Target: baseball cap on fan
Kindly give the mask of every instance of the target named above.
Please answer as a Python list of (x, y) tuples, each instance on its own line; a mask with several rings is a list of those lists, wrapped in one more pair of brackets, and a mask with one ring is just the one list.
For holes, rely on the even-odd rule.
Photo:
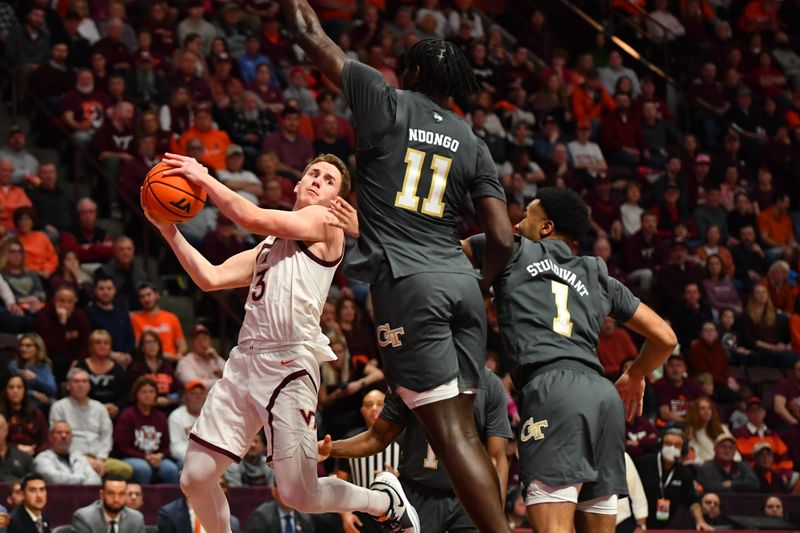
[(198, 335), (203, 334), (211, 336), (210, 335), (210, 330), (205, 326), (201, 324), (197, 324), (193, 329), (190, 334), (190, 338), (192, 338)]
[(202, 380), (191, 380), (186, 383), (184, 387), (184, 393), (185, 393), (197, 388), (201, 388), (206, 389), (206, 387)]

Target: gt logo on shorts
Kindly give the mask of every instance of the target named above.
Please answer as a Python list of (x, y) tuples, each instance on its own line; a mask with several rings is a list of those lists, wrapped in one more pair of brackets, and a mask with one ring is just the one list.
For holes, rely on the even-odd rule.
[(380, 347), (386, 347), (390, 345), (396, 348), (402, 346), (399, 336), (404, 334), (404, 328), (402, 327), (392, 329), (387, 323), (377, 327), (376, 331), (378, 343)]
[(535, 440), (540, 440), (544, 438), (543, 429), (544, 428), (548, 427), (548, 422), (546, 419), (535, 423), (532, 417), (526, 421), (522, 427), (520, 438), (522, 442), (526, 442), (532, 438)]

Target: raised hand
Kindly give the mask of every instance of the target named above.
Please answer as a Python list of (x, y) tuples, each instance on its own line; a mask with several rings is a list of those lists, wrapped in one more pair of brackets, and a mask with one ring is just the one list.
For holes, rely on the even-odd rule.
[(213, 179), (210, 175), (206, 167), (193, 158), (167, 152), (162, 159), (161, 162), (171, 166), (172, 168), (164, 172), (164, 176), (175, 175), (181, 175), (194, 184), (202, 186), (210, 180)]
[(359, 236), (359, 227), (356, 209), (341, 197), (336, 197), (328, 208), (330, 213), (334, 215), (335, 221), (328, 223), (343, 230), (348, 234), (358, 239)]

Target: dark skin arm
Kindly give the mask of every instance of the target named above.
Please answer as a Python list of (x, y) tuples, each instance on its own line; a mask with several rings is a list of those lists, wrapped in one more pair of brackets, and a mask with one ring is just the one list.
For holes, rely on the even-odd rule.
[(278, 0), (286, 21), (287, 27), (296, 43), (301, 47), (313, 64), (334, 84), (341, 89), (342, 83), (341, 76), (343, 67), (347, 58), (345, 54), (326, 34), (322, 28), (315, 12), (306, 0)]
[(359, 434), (344, 440), (331, 441), (329, 436), (318, 443), (319, 460), (323, 461), (329, 457), (348, 458), (356, 458), (372, 456), (385, 449), (403, 430), (404, 426), (390, 422), (378, 416), (372, 427)]
[(487, 438), (486, 447), (488, 453), (497, 471), (500, 484), (502, 500), (505, 504), (508, 481), (509, 466), (508, 459), (506, 452), (507, 439), (502, 437), (491, 436)]
[(482, 277), (480, 284), (483, 293), (488, 294), (489, 288), (494, 281), (503, 271), (513, 253), (514, 243), (513, 233), (505, 202), (492, 197), (481, 197), (476, 202), (476, 206), (479, 217), (486, 236), (486, 246), (483, 264), (481, 268)]

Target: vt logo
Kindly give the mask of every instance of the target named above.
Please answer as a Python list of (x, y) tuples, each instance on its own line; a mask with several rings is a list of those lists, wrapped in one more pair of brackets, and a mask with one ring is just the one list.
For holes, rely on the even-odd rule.
[[(306, 424), (312, 429), (317, 430), (317, 425), (316, 416), (314, 411), (307, 411), (299, 408), (299, 410)], [(313, 421), (313, 426), (311, 425)]]
[(169, 204), (179, 210), (183, 211), (187, 213), (189, 212), (191, 207), (191, 203), (184, 197), (177, 201), (170, 201)]

